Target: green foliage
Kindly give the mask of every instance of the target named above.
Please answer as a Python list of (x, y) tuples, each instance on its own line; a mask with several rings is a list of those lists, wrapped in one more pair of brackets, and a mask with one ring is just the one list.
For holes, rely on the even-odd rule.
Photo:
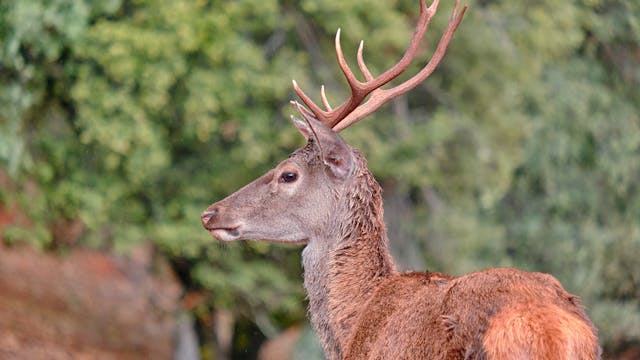
[[(365, 39), (365, 58), (375, 74), (399, 60), (413, 28), (418, 3), (412, 0), (384, 1), (168, 1), (0, 0), (0, 163), (15, 185), (0, 191), (0, 204), (24, 210), (34, 225), (4, 228), (5, 242), (25, 241), (44, 248), (60, 246), (50, 227), (59, 219), (80, 220), (84, 226), (79, 243), (124, 252), (143, 241), (153, 241), (171, 260), (189, 288), (206, 291), (210, 306), (230, 309), (265, 328), (284, 325), (304, 318), (298, 250), (254, 243), (219, 246), (200, 226), (199, 215), (206, 206), (238, 189), (284, 157), (303, 142), (287, 121), (292, 77), (316, 100), (321, 83), (326, 83), (330, 102), (338, 103), (347, 92), (333, 56), (334, 31), (342, 26), (342, 44), (352, 65), (359, 39)], [(344, 134), (348, 141), (362, 150), (389, 197), (400, 198), (412, 208), (407, 219), (388, 212), (389, 222), (400, 222), (431, 268), (458, 274), (484, 267), (506, 265), (554, 273), (571, 291), (582, 296), (607, 346), (640, 341), (640, 264), (635, 257), (640, 251), (640, 63), (640, 3), (620, 0), (544, 1), (527, 2), (473, 1), (438, 71), (425, 83)], [(422, 55), (433, 49), (448, 18), (453, 2), (443, 2), (428, 34)], [(417, 61), (408, 72), (415, 71), (425, 62)]]
[[(109, 245), (122, 252), (145, 240), (154, 240), (169, 256), (191, 264), (190, 286), (210, 291), (215, 305), (229, 307), (244, 303), (239, 315), (285, 311), (298, 318), (303, 317), (298, 262), (279, 261), (290, 265), (282, 268), (270, 265), (284, 255), (265, 247), (219, 248), (201, 227), (198, 216), (207, 205), (240, 186), (290, 150), (298, 139), (278, 133), (285, 121), (278, 120), (276, 128), (268, 125), (283, 116), (278, 109), (288, 95), (289, 84), (280, 80), (279, 74), (302, 58), (294, 51), (284, 50), (265, 57), (262, 44), (275, 26), (287, 28), (289, 24), (278, 22), (279, 12), (276, 2), (244, 3), (168, 2), (94, 3), (79, 1), (37, 2), (2, 2), (3, 69), (2, 103), (3, 107), (0, 158), (17, 183), (33, 178), (41, 192), (24, 197), (19, 193), (2, 192), (6, 203), (21, 203), (37, 228), (6, 228), (5, 241), (28, 241), (44, 247), (52, 246), (48, 228), (57, 219), (80, 219), (86, 228), (80, 240), (84, 244), (103, 247)], [(255, 304), (248, 301), (256, 290), (268, 302)], [(285, 252), (293, 260), (294, 252)]]

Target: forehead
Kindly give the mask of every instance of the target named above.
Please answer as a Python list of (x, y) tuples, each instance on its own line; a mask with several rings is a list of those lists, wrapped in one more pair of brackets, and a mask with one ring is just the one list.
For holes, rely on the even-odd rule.
[(320, 163), (320, 152), (317, 146), (312, 142), (314, 141), (309, 141), (306, 145), (300, 148), (295, 151), (289, 156), (289, 160), (294, 161), (301, 164), (311, 165), (315, 165)]

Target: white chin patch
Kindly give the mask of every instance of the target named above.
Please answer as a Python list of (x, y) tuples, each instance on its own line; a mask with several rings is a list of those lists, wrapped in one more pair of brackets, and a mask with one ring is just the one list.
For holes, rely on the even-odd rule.
[(215, 238), (221, 241), (234, 241), (239, 239), (239, 234), (237, 229), (212, 229), (214, 230), (209, 230), (210, 234)]

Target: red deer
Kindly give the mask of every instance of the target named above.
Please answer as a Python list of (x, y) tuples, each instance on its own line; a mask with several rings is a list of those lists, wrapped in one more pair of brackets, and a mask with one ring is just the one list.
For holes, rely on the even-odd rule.
[(417, 74), (402, 84), (386, 89), (380, 88), (404, 71), (412, 60), (425, 31), (438, 6), (437, 0), (429, 7), (421, 0), (421, 12), (417, 28), (403, 57), (397, 64), (377, 77), (372, 76), (363, 59), (361, 42), (356, 61), (366, 81), (356, 79), (343, 57), (338, 30), (335, 41), (338, 62), (351, 88), (352, 96), (338, 107), (331, 107), (322, 88), (321, 97), (324, 109), (313, 103), (294, 82), (294, 89), (306, 106), (293, 101), (304, 120), (291, 118), (308, 143), (267, 173), (226, 198), (208, 207), (201, 217), (204, 227), (220, 241), (257, 240), (306, 245), (302, 253), (304, 272), (304, 286), (308, 294), (310, 320), (329, 359), (599, 359), (601, 351), (594, 326), (574, 295), (569, 294), (552, 275), (505, 268), (494, 268), (457, 277), (431, 272), (398, 272), (390, 255), (383, 215), (381, 188), (368, 169), (364, 155), (344, 142), (337, 132), (365, 117), (393, 98), (410, 90), (429, 76), (444, 55), (447, 46), (462, 19), (466, 6), (459, 11), (457, 1), (447, 27), (431, 59)]

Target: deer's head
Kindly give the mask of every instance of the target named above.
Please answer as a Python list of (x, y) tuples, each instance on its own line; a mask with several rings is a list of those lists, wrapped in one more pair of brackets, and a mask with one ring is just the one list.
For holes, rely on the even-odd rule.
[(351, 97), (336, 108), (330, 106), (322, 86), (321, 98), (324, 109), (317, 105), (293, 82), (294, 90), (307, 107), (293, 101), (304, 121), (293, 118), (294, 124), (308, 140), (307, 145), (293, 153), (290, 157), (262, 176), (223, 200), (208, 207), (201, 217), (204, 227), (217, 239), (225, 241), (248, 239), (293, 243), (303, 243), (316, 236), (326, 237), (328, 232), (335, 231), (336, 217), (349, 215), (343, 211), (345, 206), (344, 195), (366, 165), (359, 158), (358, 154), (344, 142), (337, 132), (362, 119), (390, 100), (414, 88), (432, 73), (444, 55), (447, 47), (466, 10), (466, 5), (459, 13), (457, 0), (447, 27), (438, 44), (433, 56), (421, 70), (408, 80), (394, 87), (386, 89), (380, 88), (402, 73), (409, 66), (415, 55), (421, 40), (438, 6), (438, 0), (434, 1), (429, 7), (421, 0), (421, 11), (419, 20), (411, 41), (404, 55), (398, 63), (375, 78), (364, 63), (362, 41), (357, 53), (357, 63), (365, 81), (358, 80), (345, 61), (340, 43), (340, 29), (336, 35), (335, 41), (338, 63), (351, 89)]
[(302, 243), (325, 232), (340, 206), (338, 200), (348, 187), (353, 178), (357, 164), (353, 151), (336, 132), (318, 121), (309, 118), (306, 122), (293, 118), (294, 123), (307, 140), (307, 145), (292, 153), (290, 157), (262, 176), (223, 200), (208, 207), (201, 217), (204, 227), (217, 239), (227, 241), (249, 239), (291, 243)]

